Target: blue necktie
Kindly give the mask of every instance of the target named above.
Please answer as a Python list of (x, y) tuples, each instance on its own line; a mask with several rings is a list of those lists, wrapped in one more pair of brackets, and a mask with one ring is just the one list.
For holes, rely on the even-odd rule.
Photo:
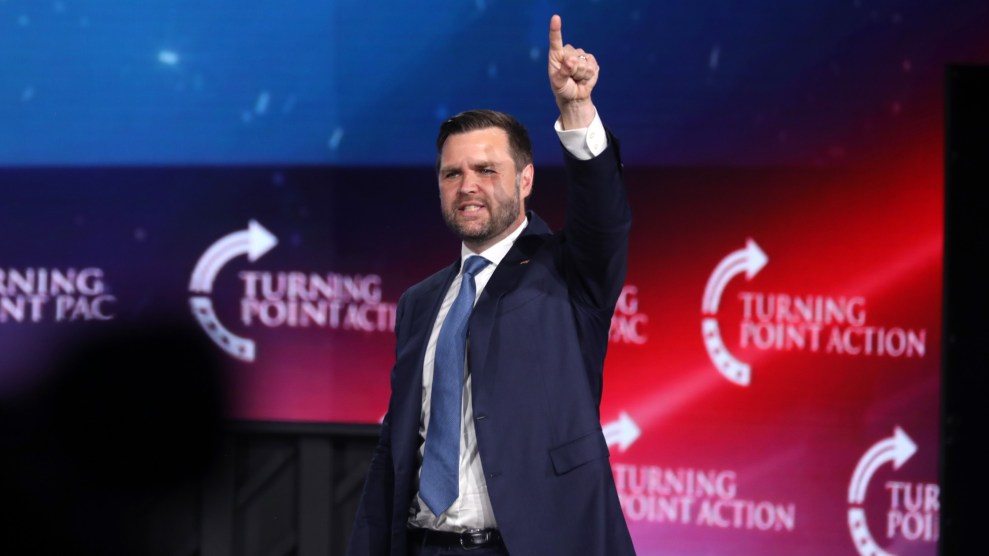
[(468, 321), (474, 304), (476, 291), (474, 276), (490, 262), (478, 255), (466, 258), (460, 289), (442, 325), (437, 341), (431, 390), (430, 416), (420, 477), (420, 496), (435, 516), (441, 516), (458, 497), (459, 485), (458, 472), (466, 340)]

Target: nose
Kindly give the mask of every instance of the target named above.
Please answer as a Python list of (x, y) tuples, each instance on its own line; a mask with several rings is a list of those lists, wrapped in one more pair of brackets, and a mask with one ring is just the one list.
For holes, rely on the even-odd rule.
[(469, 194), (477, 192), (478, 187), (476, 178), (473, 173), (465, 173), (461, 179), (457, 190), (461, 193)]

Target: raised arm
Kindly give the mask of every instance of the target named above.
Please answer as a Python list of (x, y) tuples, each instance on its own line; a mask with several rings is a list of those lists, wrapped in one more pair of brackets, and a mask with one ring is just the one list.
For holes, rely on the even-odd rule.
[(560, 121), (564, 129), (586, 128), (593, 120), (596, 110), (591, 99), (591, 92), (598, 79), (599, 67), (594, 56), (582, 49), (563, 43), (562, 34), (562, 22), (559, 15), (553, 15), (550, 22), (549, 39), (548, 71), (550, 84), (560, 111)]

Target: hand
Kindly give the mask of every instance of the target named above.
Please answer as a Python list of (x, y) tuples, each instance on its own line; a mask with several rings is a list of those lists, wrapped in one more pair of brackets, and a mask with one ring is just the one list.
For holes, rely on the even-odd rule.
[(594, 118), (595, 111), (591, 98), (591, 92), (597, 81), (599, 73), (599, 67), (593, 55), (567, 44), (563, 45), (562, 34), (562, 22), (560, 16), (553, 15), (550, 22), (548, 65), (549, 80), (558, 106), (561, 112), (561, 124), (567, 129), (587, 127)]

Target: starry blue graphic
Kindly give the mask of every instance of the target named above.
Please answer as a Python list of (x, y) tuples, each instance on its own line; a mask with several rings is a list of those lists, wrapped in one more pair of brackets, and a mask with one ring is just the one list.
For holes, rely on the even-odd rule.
[(538, 162), (557, 164), (558, 151), (549, 127), (555, 111), (544, 76), (548, 17), (556, 11), (563, 15), (564, 39), (597, 54), (603, 69), (595, 99), (606, 121), (624, 140), (626, 161), (641, 164), (803, 164), (856, 159), (869, 147), (905, 131), (922, 106), (938, 106), (945, 62), (985, 61), (989, 3), (971, 0), (936, 3), (919, 0), (812, 0), (796, 2), (705, 0), (687, 3), (628, 0), (569, 3), (548, 0), (376, 2), (300, 0), (288, 3), (223, 0), (56, 1), (0, 0), (0, 165), (317, 164), (360, 166), (431, 165), (435, 130), (440, 120), (466, 108), (489, 107), (514, 113), (533, 130)]

